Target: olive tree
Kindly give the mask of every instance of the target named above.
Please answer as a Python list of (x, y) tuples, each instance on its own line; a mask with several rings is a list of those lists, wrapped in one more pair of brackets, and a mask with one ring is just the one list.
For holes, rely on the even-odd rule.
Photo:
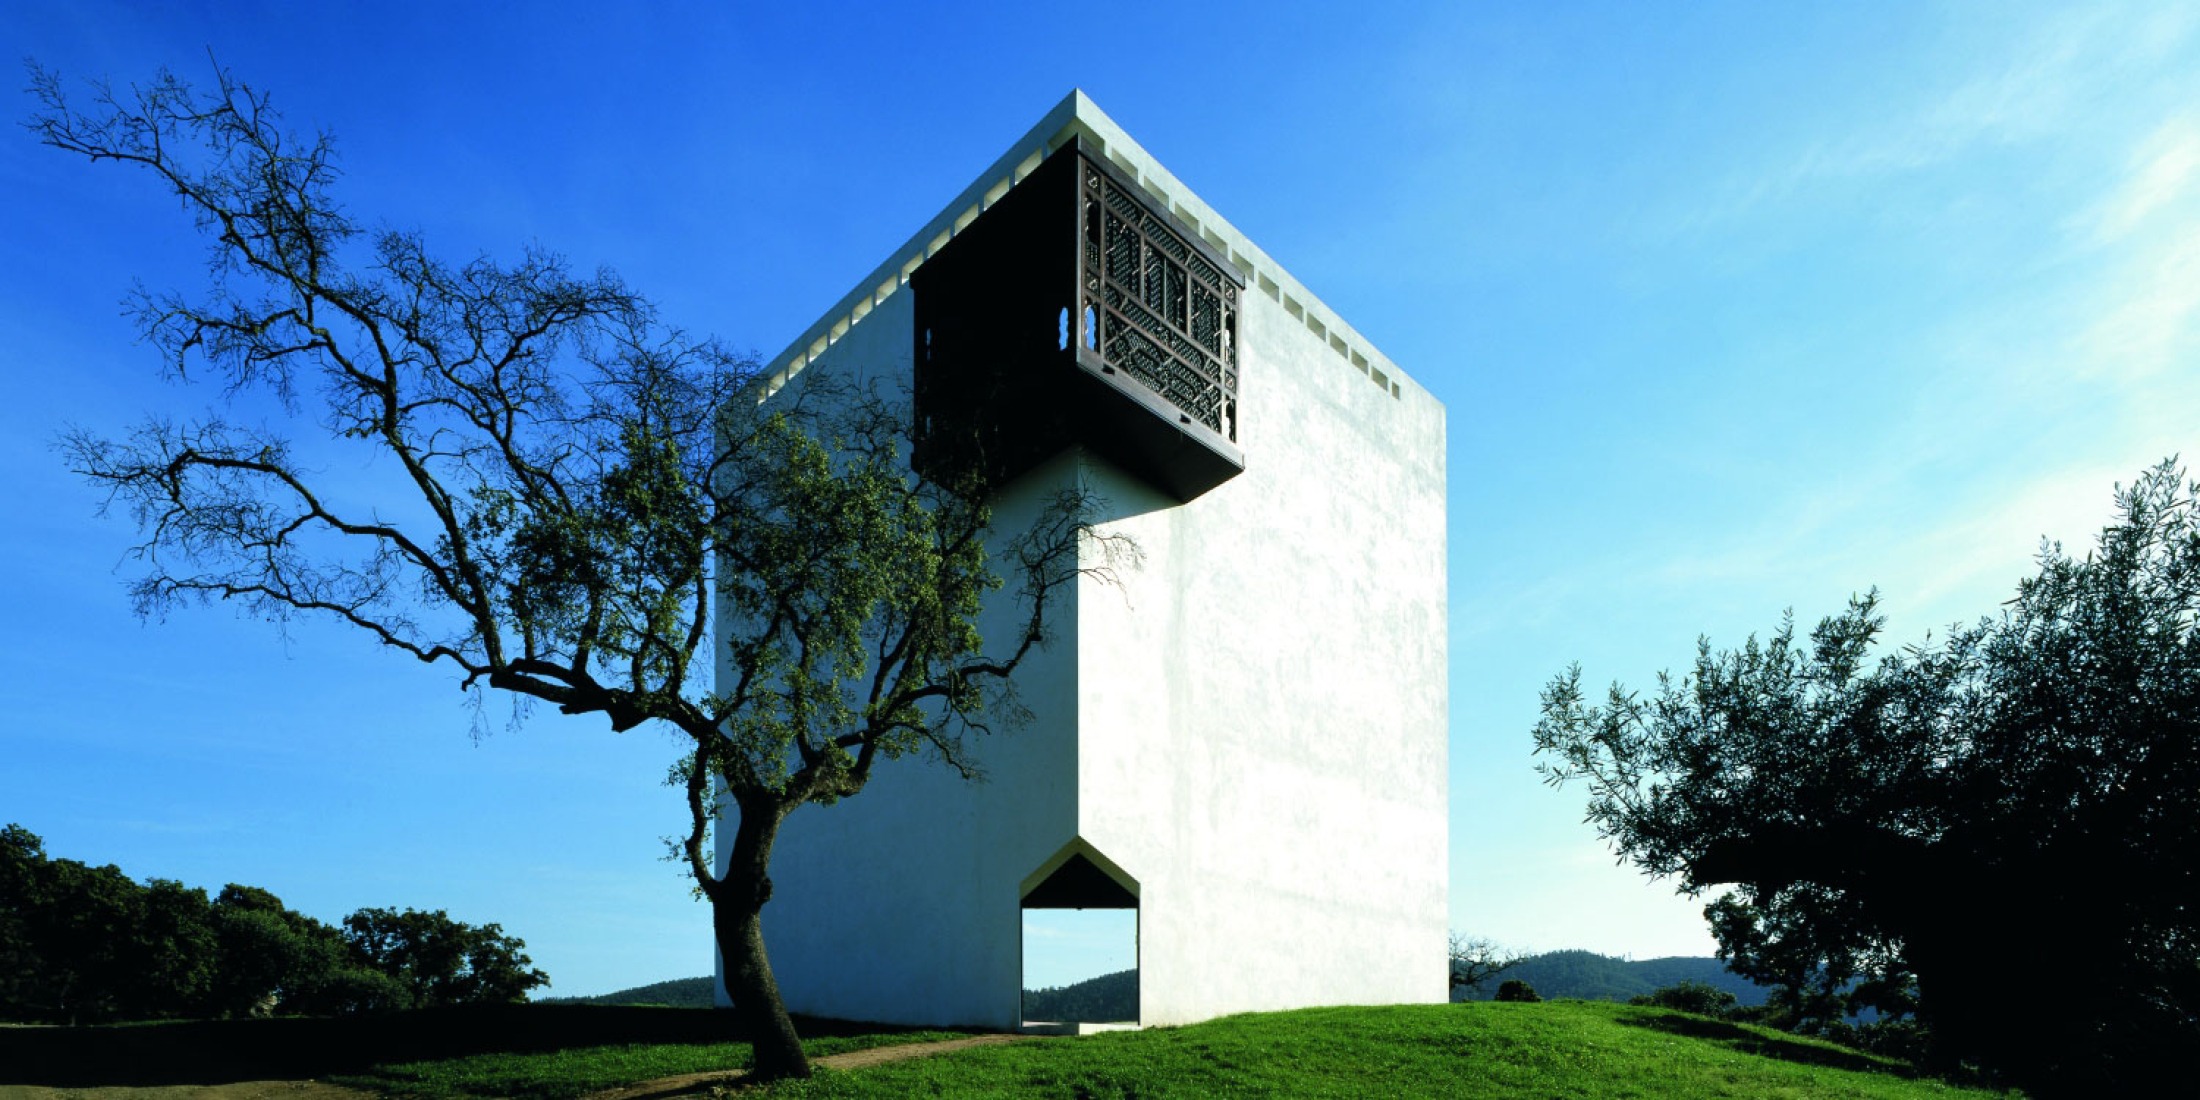
[(2083, 557), (2050, 543), (2001, 613), (1894, 652), (1875, 652), (1882, 625), (1874, 592), (1800, 637), (1791, 622), (1730, 652), (1701, 643), (1693, 667), (1644, 697), (1615, 684), (1600, 705), (1584, 695), (1577, 666), (1546, 687), (1534, 740), (1550, 782), (1587, 784), (1589, 818), (1624, 858), (1692, 893), (1724, 889), (1707, 910), (1724, 955), (1744, 975), (1781, 985), (1791, 1013), (1824, 1022), (1858, 1006), (1918, 1013), (1938, 1058), (1988, 1065), (2042, 1094), (2144, 1091), (2200, 1043), (2200, 488), (2167, 461), (2115, 492), (2118, 516)]
[[(175, 380), (214, 385), (218, 411), (193, 420), (154, 415), (120, 437), (71, 428), (60, 443), (70, 463), (137, 525), (135, 610), (156, 618), (185, 603), (226, 602), (271, 621), (311, 615), (347, 624), (397, 653), (449, 670), (468, 691), (499, 690), (629, 730), (648, 723), (676, 731), (686, 753), (671, 768), (689, 814), (674, 847), (712, 911), (727, 982), (766, 1078), (808, 1073), (759, 931), (775, 835), (793, 809), (858, 794), (881, 760), (926, 753), (971, 773), (970, 738), (1018, 717), (1009, 677), (1044, 636), (1048, 600), (1078, 572), (1087, 502), (1073, 492), (1054, 499), (1027, 530), (994, 533), (987, 487), (971, 476), (910, 470), (906, 410), (890, 396), (813, 384), (763, 402), (755, 360), (661, 323), (649, 302), (608, 271), (577, 272), (558, 256), (531, 248), (515, 262), (445, 262), (416, 233), (363, 227), (332, 199), (337, 165), (329, 136), (294, 136), (261, 93), (222, 71), (205, 91), (167, 74), (126, 91), (98, 85), (80, 110), (53, 74), (32, 69), (33, 131), (47, 146), (143, 170), (181, 201), (210, 245), (212, 279), (195, 294), (138, 292), (130, 304)], [(348, 497), (299, 455), (363, 451), (386, 477), (367, 501)], [(988, 598), (1017, 600), (1016, 628), (990, 646), (974, 625)], [(219, 409), (270, 401), (288, 416), (271, 429)], [(729, 822), (712, 849), (711, 822), (722, 801)]]

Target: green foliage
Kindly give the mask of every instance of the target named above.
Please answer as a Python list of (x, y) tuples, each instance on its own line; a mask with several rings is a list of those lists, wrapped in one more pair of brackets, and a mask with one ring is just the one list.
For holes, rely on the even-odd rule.
[(389, 1012), (415, 1007), (410, 984), (402, 977), (369, 967), (354, 965), (340, 965), (326, 969), (292, 1001), (286, 1002), (286, 1007), (313, 1014), (345, 1016)]
[(984, 535), (992, 520), (987, 503), (911, 479), (903, 457), (900, 415), (873, 400), (812, 378), (799, 398), (826, 409), (798, 416), (782, 409), (732, 425), (719, 455), (720, 477), (745, 489), (722, 497), (720, 603), (728, 614), (732, 679), (713, 703), (726, 717), (726, 735), (704, 745), (710, 769), (742, 791), (828, 803), (859, 791), (873, 762), (927, 749), (966, 769), (969, 761), (957, 735), (971, 728), (1002, 681), (962, 670), (982, 648), (975, 622), (982, 599), (1003, 582), (990, 568)]
[(0, 836), (0, 1004), (0, 1019), (62, 1023), (280, 1014), (340, 1015), (442, 1005), (510, 1002), (548, 980), (495, 924), (477, 927), (450, 920), (445, 913), (360, 909), (339, 930), (290, 910), (268, 890), (231, 884), (211, 901), (202, 890), (159, 878), (140, 885), (112, 866), (93, 868), (76, 861), (48, 858), (39, 837), (12, 823)]
[(287, 998), (294, 1012), (304, 991), (318, 983), (342, 955), (334, 942), (316, 951), (315, 930), (327, 932), (326, 927), (285, 909), (274, 895), (260, 889), (229, 884), (213, 903), (213, 920), (219, 963), (208, 1006), (208, 1016), (241, 1016), (271, 1014)]
[(219, 956), (211, 905), (204, 891), (171, 880), (155, 879), (146, 883), (136, 903), (137, 923), (130, 936), (138, 970), (126, 987), (127, 991), (117, 1015), (126, 1018), (144, 1019), (170, 1015), (180, 1009), (195, 1014), (209, 1002), (214, 986)]
[(1493, 999), (1500, 1002), (1531, 1003), (1539, 1002), (1543, 999), (1530, 984), (1520, 979), (1508, 979), (1500, 983)]
[(18, 898), (0, 899), (0, 905), (23, 909), (32, 968), (25, 976), (23, 1009), (42, 1019), (67, 1022), (113, 1019), (137, 1000), (129, 992), (135, 966), (132, 933), (143, 892), (114, 866), (92, 867), (73, 860), (47, 860), (26, 878), (26, 892)]
[[(1928, 1028), (1935, 1059), (1985, 1063), (2045, 1095), (2138, 1089), (2178, 1069), (2170, 1052), (2200, 1048), (2200, 604), (2200, 489), (2167, 461), (2115, 493), (2119, 517), (2082, 558), (2049, 544), (2001, 614), (1872, 661), (1881, 623), (1874, 592), (1799, 639), (1790, 619), (1768, 639), (1716, 654), (1705, 640), (1689, 675), (1663, 677), (1648, 700), (1615, 685), (1602, 706), (1586, 702), (1577, 667), (1547, 687), (1535, 740), (1551, 782), (1587, 781), (1590, 817), (1624, 857), (1693, 893), (1728, 885), (1706, 912), (1734, 970), (1780, 987), (1776, 1002), (1797, 1026), (1836, 1032), (1847, 1014), (1868, 1006), (1897, 1018), (1912, 1010)], [(2062, 968), (2057, 1012), (2037, 1010), (2038, 972), (2009, 964), (2053, 946), (2084, 951), (2084, 964)]]
[(13, 823), (0, 833), (0, 1019), (70, 1022), (172, 1016), (194, 1012), (207, 1002), (213, 981), (216, 938), (205, 893), (165, 879), (138, 885), (112, 866), (94, 867), (75, 861), (48, 858), (40, 837)]
[(12, 823), (0, 830), (0, 1007), (0, 1013), (12, 1013), (15, 1006), (29, 1004), (37, 997), (35, 976), (44, 967), (37, 950), (29, 912), (41, 893), (37, 877), (46, 860), (42, 839), (21, 826)]
[(1138, 970), (1131, 969), (1099, 976), (1066, 986), (1024, 990), (1022, 994), (1022, 1015), (1025, 1020), (1063, 1022), (1114, 1022), (1137, 1021), (1139, 1012)]
[(369, 909), (358, 910), (344, 919), (345, 936), (353, 957), (367, 969), (391, 978), (405, 1003), (413, 1007), (430, 1008), (444, 1005), (525, 1001), (527, 992), (548, 982), (547, 974), (530, 967), (523, 940), (504, 936), (499, 925), (473, 926), (450, 919), (444, 911)]
[(1631, 1005), (1657, 1007), (1715, 1017), (1730, 1017), (1739, 1006), (1737, 997), (1732, 993), (1704, 983), (1689, 981), (1683, 981), (1628, 1000)]
[(1925, 1064), (1932, 1056), (1931, 1034), (1924, 1024), (1913, 1017), (1881, 1019), (1855, 1026), (1853, 1039), (1835, 1037), (1837, 1041), (1886, 1057), (1919, 1064)]

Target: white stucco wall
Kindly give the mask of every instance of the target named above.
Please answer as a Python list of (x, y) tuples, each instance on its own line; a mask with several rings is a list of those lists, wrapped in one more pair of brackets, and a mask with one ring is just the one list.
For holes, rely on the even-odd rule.
[(1246, 472), (1182, 507), (1105, 471), (1113, 496), (1142, 506), (1106, 528), (1133, 537), (1145, 551), (1145, 568), (1126, 575), (1122, 594), (1086, 591), (1078, 619), (1079, 833), (1141, 881), (1141, 1022), (1182, 1023), (1231, 1012), (1338, 1003), (1438, 1002), (1445, 999), (1447, 775), (1442, 420), (1326, 369), (1326, 348), (1267, 299), (1256, 298), (1243, 318), (1242, 427)]
[[(1444, 410), (1144, 153), (1080, 94), (1072, 94), (964, 194), (981, 205), (1072, 133), (1097, 143), (1235, 261), (1250, 284), (1240, 314), (1242, 475), (1181, 506), (1084, 452), (1069, 452), (1010, 487), (998, 509), (1001, 530), (1012, 531), (1065, 479), (1078, 478), (1112, 502), (1104, 532), (1130, 536), (1143, 558), (1114, 588), (1086, 580), (1052, 618), (1057, 639), (1018, 673), (1031, 724), (982, 748), (989, 779), (973, 786), (940, 768), (906, 760), (880, 767), (867, 791), (838, 805), (797, 810), (781, 834), (764, 931), (784, 995), (794, 1012), (904, 1023), (1014, 1026), (1020, 1005), (1020, 884), (1049, 856), (1080, 836), (1140, 883), (1141, 1023), (1184, 1023), (1231, 1012), (1345, 1003), (1442, 1002), (1449, 993), (1442, 961), (1446, 927), (1447, 709), (1444, 565)], [(968, 212), (961, 198), (774, 363), (784, 377), (811, 370), (905, 380), (911, 363), (911, 298), (900, 283)]]

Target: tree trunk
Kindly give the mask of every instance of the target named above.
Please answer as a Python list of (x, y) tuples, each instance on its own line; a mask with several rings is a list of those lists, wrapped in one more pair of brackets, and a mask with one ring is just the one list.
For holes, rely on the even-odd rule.
[(756, 811), (743, 807), (726, 876), (711, 893), (714, 931), (727, 989), (754, 1050), (754, 1079), (806, 1078), (812, 1072), (771, 970), (761, 931), (761, 907), (772, 895), (767, 863), (781, 816), (769, 808)]

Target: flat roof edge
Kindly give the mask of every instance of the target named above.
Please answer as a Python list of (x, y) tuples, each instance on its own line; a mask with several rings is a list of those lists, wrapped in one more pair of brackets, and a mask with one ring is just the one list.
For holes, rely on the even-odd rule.
[(1079, 137), (1225, 256), (1246, 280), (1248, 294), (1268, 295), (1325, 341), (1344, 363), (1398, 398), (1409, 388), (1432, 403), (1436, 399), (1265, 252), (1218, 213), (1125, 132), (1080, 89), (1073, 89), (918, 231), (767, 364), (765, 395), (777, 390), (887, 298), (903, 289), (914, 270), (1055, 150)]

